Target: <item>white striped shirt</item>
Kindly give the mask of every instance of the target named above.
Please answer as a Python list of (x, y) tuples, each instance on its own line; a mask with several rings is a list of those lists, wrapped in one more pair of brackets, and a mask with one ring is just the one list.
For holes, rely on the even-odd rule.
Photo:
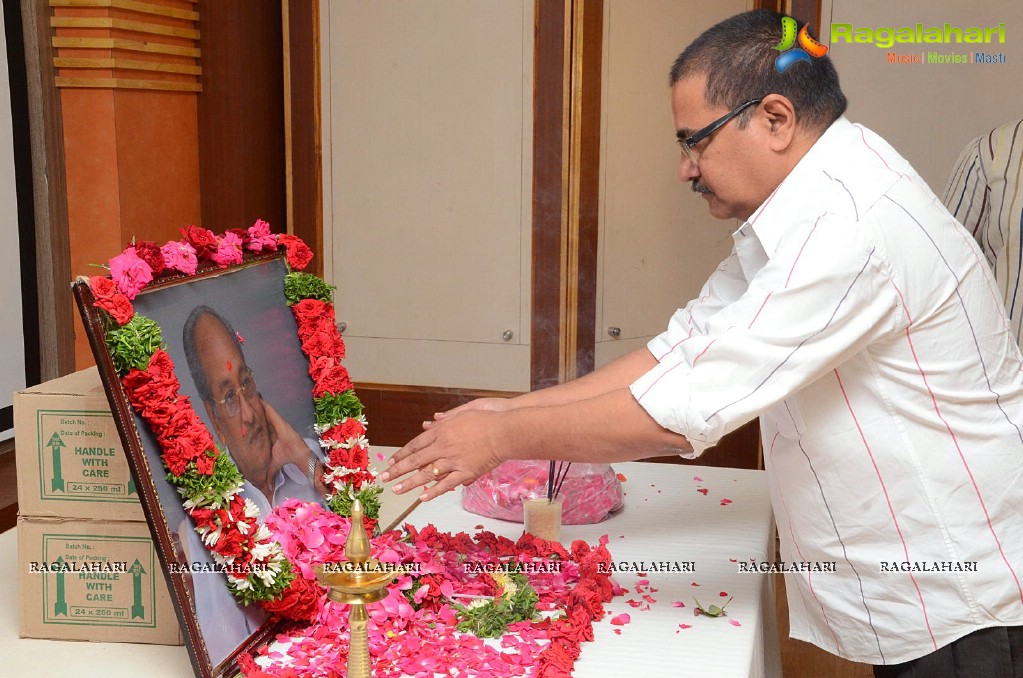
[[(636, 399), (660, 424), (689, 438), (697, 455), (748, 420), (760, 415), (766, 468), (785, 562), (836, 563), (836, 571), (786, 575), (792, 635), (849, 659), (876, 664), (898, 663), (922, 656), (974, 630), (990, 626), (1023, 624), (1023, 365), (989, 269), (977, 245), (906, 162), (879, 136), (842, 118), (834, 123), (758, 210), (734, 233), (735, 249), (707, 282), (699, 298), (674, 314), (667, 330), (648, 344), (660, 364), (631, 385)], [(935, 572), (903, 571), (941, 563), (977, 571)]]
[(990, 265), (994, 268), (997, 284), (1011, 319), (1012, 330), (1018, 344), (1023, 347), (1023, 262), (1021, 258), (1021, 230), (1023, 220), (1023, 119), (999, 127), (969, 143), (960, 155), (945, 192), (944, 203), (953, 215), (969, 230), (980, 245)]

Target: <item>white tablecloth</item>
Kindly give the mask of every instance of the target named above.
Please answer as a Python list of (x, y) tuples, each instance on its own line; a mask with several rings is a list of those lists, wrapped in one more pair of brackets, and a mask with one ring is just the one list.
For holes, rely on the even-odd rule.
[[(625, 509), (602, 524), (562, 527), (562, 542), (580, 539), (593, 543), (606, 533), (615, 565), (646, 562), (645, 576), (621, 571), (615, 577), (630, 592), (608, 603), (609, 616), (595, 625), (595, 642), (584, 644), (574, 675), (585, 678), (625, 675), (640, 669), (649, 676), (779, 677), (781, 673), (771, 575), (739, 572), (737, 560), (773, 560), (772, 513), (762, 471), (659, 464), (627, 463), (614, 466), (625, 478)], [(17, 546), (15, 529), (0, 536), (0, 675), (47, 676), (70, 670), (77, 676), (136, 677), (189, 676), (192, 670), (184, 647), (18, 639)], [(444, 531), (473, 531), (475, 525), (514, 538), (521, 534), (522, 525), (483, 518), (461, 510), (459, 494), (453, 493), (417, 508), (408, 521), (420, 526), (431, 522)], [(694, 596), (707, 606), (725, 602), (722, 591), (733, 597), (726, 617), (712, 618), (693, 615)], [(613, 627), (608, 620), (625, 611), (632, 617), (629, 624)], [(642, 578), (650, 581), (640, 594), (635, 587)], [(629, 606), (629, 600), (642, 601), (647, 609)], [(656, 602), (643, 601), (644, 593)]]

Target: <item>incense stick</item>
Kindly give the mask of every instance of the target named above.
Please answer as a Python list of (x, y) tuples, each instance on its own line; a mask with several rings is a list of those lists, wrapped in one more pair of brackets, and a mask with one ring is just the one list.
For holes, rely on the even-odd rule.
[(555, 462), (553, 459), (550, 463), (547, 490), (547, 501), (551, 502), (559, 496), (563, 483), (567, 477), (571, 462)]

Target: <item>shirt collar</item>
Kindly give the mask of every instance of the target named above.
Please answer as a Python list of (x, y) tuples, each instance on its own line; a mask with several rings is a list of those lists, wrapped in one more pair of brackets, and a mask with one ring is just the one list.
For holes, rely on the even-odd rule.
[(733, 238), (756, 236), (768, 258), (772, 256), (792, 222), (799, 215), (819, 212), (809, 208), (814, 201), (823, 197), (811, 189), (812, 183), (825, 178), (823, 171), (831, 160), (852, 141), (859, 128), (851, 123), (845, 116), (841, 116), (821, 135), (780, 184), (740, 228), (734, 233)]

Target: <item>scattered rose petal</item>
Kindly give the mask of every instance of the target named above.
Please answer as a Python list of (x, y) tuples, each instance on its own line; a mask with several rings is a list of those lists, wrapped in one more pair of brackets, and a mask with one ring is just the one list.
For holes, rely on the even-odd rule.
[(729, 562), (736, 563), (737, 563), (737, 559), (733, 558), (728, 558)]
[(719, 594), (720, 597), (728, 597), (729, 594), (727, 592), (723, 591), (719, 592)]
[(617, 479), (621, 482), (627, 482), (627, 478), (624, 474), (620, 473), (616, 474)]
[(741, 626), (741, 624), (738, 620), (734, 619), (729, 619), (729, 623), (734, 626), (737, 627)]
[[(644, 578), (638, 581), (637, 581), (636, 585), (639, 586), (649, 586), (650, 583), (649, 580)], [(645, 577), (647, 575), (643, 573), (637, 573), (637, 576)]]
[(700, 584), (694, 581), (691, 584), (691, 586), (695, 586), (696, 587), (700, 586)]
[(643, 595), (643, 600), (644, 600), (649, 603), (656, 603), (657, 601), (649, 595)]
[(706, 488), (697, 488), (697, 491), (706, 496), (709, 492), (710, 491)]
[(631, 616), (627, 613), (622, 613), (610, 619), (610, 624), (620, 626), (631, 622)]
[(376, 456), (379, 462), (380, 461), (384, 461), (386, 457), (383, 453), (377, 451)]
[(681, 629), (687, 629), (692, 628), (692, 625), (683, 623), (681, 623), (677, 626)]
[(682, 608), (686, 607), (686, 604), (682, 601), (673, 601), (671, 606), (678, 608)]
[(474, 529), (479, 530), (480, 530), (484, 529), (484, 525), (480, 524), (478, 524), (474, 526)]
[(618, 635), (620, 635), (622, 634), (622, 630), (620, 629), (614, 629), (614, 633)]
[(721, 499), (720, 504), (722, 506), (726, 506), (732, 503), (733, 503), (731, 499), (726, 498), (722, 498), (724, 499)]
[(702, 478), (698, 476), (694, 476), (693, 479), (694, 481), (698, 482), (702, 482), (703, 480)]

